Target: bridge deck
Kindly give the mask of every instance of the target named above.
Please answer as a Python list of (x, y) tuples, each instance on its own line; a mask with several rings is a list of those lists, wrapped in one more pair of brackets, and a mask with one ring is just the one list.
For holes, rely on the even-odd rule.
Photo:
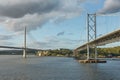
[(99, 46), (104, 45), (109, 43), (116, 42), (120, 41), (120, 29), (118, 30), (117, 30), (105, 35), (94, 40), (89, 42), (90, 43), (86, 43), (79, 47), (74, 50), (79, 51), (87, 48), (87, 44), (89, 44), (90, 47)]
[[(6, 46), (0, 46), (0, 48), (4, 48), (13, 49), (26, 49), (23, 47), (18, 47)], [(42, 49), (37, 49), (29, 48), (25, 48), (28, 50), (40, 50)]]

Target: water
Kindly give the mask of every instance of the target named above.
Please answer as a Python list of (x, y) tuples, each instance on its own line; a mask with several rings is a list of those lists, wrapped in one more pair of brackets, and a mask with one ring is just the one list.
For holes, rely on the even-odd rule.
[(5, 56), (1, 55), (0, 58), (0, 80), (120, 80), (120, 61), (108, 61), (107, 63), (91, 64), (83, 64), (79, 63), (75, 60), (73, 58), (59, 57), (43, 57), (29, 56), (27, 57), (29, 58), (25, 59), (20, 58), (23, 56), (13, 56), (7, 55)]

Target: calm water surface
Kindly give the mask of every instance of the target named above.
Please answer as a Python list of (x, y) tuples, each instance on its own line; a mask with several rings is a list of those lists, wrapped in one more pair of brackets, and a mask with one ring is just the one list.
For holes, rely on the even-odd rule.
[(83, 64), (79, 63), (75, 60), (73, 58), (59, 57), (44, 57), (28, 56), (28, 58), (26, 59), (22, 59), (21, 56), (12, 56), (8, 55), (4, 56), (2, 54), (0, 57), (0, 80), (120, 80), (120, 61), (108, 61), (107, 63), (91, 64)]

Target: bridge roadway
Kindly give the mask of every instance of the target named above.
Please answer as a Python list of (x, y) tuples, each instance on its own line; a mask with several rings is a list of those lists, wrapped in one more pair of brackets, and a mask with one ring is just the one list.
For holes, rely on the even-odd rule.
[(75, 51), (78, 51), (83, 50), (87, 48), (87, 45), (89, 45), (89, 47), (101, 46), (107, 44), (120, 41), (120, 29), (116, 30), (112, 32), (98, 38), (94, 40), (89, 42), (90, 43), (86, 43), (75, 49)]
[[(4, 48), (15, 49), (26, 49), (23, 47), (18, 47), (6, 46), (0, 46), (0, 48)], [(41, 50), (39, 49), (38, 49), (26, 48), (28, 50)]]

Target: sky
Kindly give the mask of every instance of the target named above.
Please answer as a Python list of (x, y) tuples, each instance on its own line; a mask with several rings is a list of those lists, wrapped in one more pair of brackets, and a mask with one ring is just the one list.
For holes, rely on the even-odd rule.
[(0, 0), (0, 42), (1, 46), (8, 46), (23, 47), (24, 37), (24, 29), (26, 26), (27, 30), (27, 47), (31, 48), (44, 49), (56, 49), (63, 48), (74, 49), (83, 44), (86, 42), (86, 17), (87, 13), (92, 14), (96, 13), (97, 14), (97, 37), (101, 36), (115, 30), (120, 28), (120, 12), (120, 0)]

